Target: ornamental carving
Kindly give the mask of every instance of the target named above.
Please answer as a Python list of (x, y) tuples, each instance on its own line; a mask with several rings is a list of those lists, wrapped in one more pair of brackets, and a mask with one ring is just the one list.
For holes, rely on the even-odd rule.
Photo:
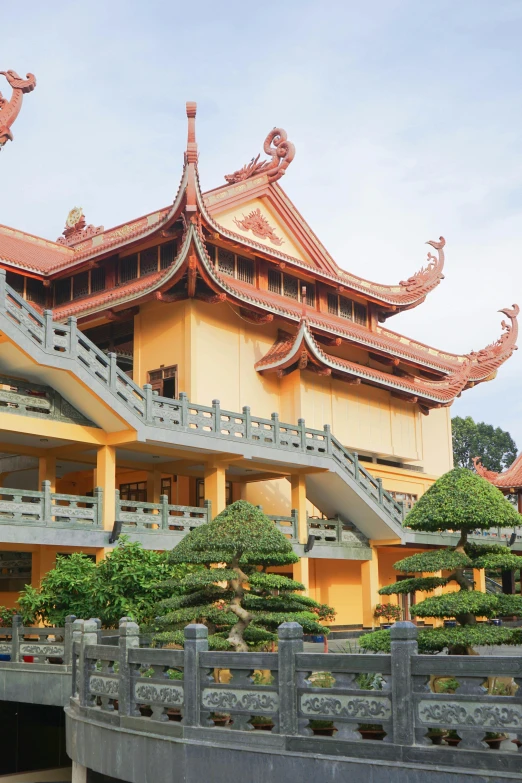
[(425, 700), (421, 700), (418, 705), (418, 714), (422, 723), (431, 726), (439, 725), (446, 726), (453, 725), (457, 726), (510, 729), (514, 731), (522, 727), (522, 704), (508, 705), (491, 703), (487, 702), (465, 701), (450, 701), (444, 702)]
[(5, 76), (12, 89), (11, 99), (7, 101), (0, 91), (0, 150), (8, 140), (12, 140), (13, 136), (10, 129), (17, 117), (21, 109), (23, 100), (23, 95), (34, 90), (36, 85), (36, 80), (34, 74), (28, 73), (25, 80), (20, 78), (16, 72), (12, 70), (0, 71), (0, 75)]
[(287, 132), (281, 128), (274, 128), (268, 135), (265, 140), (263, 147), (265, 154), (270, 155), (272, 160), (259, 161), (260, 155), (254, 158), (240, 169), (231, 174), (225, 175), (225, 179), (229, 184), (238, 183), (260, 174), (264, 174), (268, 176), (268, 182), (276, 182), (285, 172), (295, 155), (295, 146), (287, 140)]
[(156, 703), (169, 705), (182, 706), (184, 701), (184, 691), (182, 686), (166, 685), (159, 686), (149, 683), (142, 683), (140, 682), (135, 685), (134, 695), (137, 702), (144, 702), (148, 704), (152, 703)]
[(520, 309), (517, 304), (513, 304), (511, 308), (505, 308), (499, 311), (509, 318), (509, 323), (504, 320), (501, 323), (503, 334), (495, 341), (478, 352), (471, 352), (468, 357), (480, 365), (492, 360), (507, 359), (512, 355), (513, 351), (517, 349), (516, 342), (518, 335), (518, 323), (517, 319)]
[(96, 227), (93, 225), (87, 225), (82, 207), (73, 207), (68, 214), (64, 231), (62, 236), (57, 239), (57, 243), (68, 246), (74, 245), (81, 241), (102, 233), (105, 230), (103, 226)]
[(279, 702), (277, 693), (273, 692), (267, 692), (243, 690), (229, 690), (206, 688), (202, 694), (202, 706), (217, 711), (225, 710), (234, 711), (248, 711), (256, 713), (270, 713), (277, 712)]
[(300, 698), (300, 709), (302, 714), (306, 716), (318, 716), (357, 719), (367, 719), (372, 722), (378, 718), (383, 721), (391, 720), (392, 714), (390, 699), (385, 696), (364, 697), (344, 695), (320, 695), (302, 694)]
[(10, 655), (12, 652), (12, 648), (11, 644), (0, 644), (0, 654), (6, 655), (4, 654), (6, 654)]
[(118, 695), (118, 681), (119, 680), (101, 676), (91, 676), (89, 680), (89, 692), (94, 695), (107, 696), (111, 698), (116, 698)]
[(57, 656), (64, 656), (64, 645), (60, 644), (45, 644), (29, 643), (20, 645), (20, 654), (26, 655)]
[(258, 207), (247, 215), (243, 215), (243, 220), (234, 219), (235, 224), (242, 230), (246, 232), (251, 231), (257, 237), (263, 239), (267, 239), (273, 244), (280, 247), (285, 241), (276, 235), (275, 230), (269, 223)]
[(496, 479), (499, 474), (498, 472), (492, 471), (485, 468), (482, 464), (482, 457), (473, 457), (472, 459), (475, 471), (480, 476), (484, 478), (489, 481)]
[(444, 253), (445, 239), (441, 236), (438, 242), (433, 240), (426, 242), (430, 245), (438, 252), (436, 257), (429, 251), (427, 257), (428, 263), (412, 276), (406, 280), (400, 282), (400, 285), (405, 288), (408, 293), (412, 293), (417, 292), (427, 287), (433, 287), (434, 284), (438, 284), (445, 277), (442, 273), (445, 258)]

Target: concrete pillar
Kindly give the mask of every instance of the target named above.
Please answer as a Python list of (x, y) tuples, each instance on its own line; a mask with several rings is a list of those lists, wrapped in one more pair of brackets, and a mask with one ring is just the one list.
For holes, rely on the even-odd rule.
[(71, 783), (87, 783), (87, 768), (74, 761), (72, 763), (72, 772)]
[(116, 449), (112, 446), (102, 446), (97, 453), (97, 464), (96, 469), (97, 485), (103, 488), (102, 502), (103, 520), (103, 526), (105, 530), (112, 530), (115, 519), (115, 500), (116, 478)]
[(226, 473), (225, 464), (219, 463), (214, 465), (209, 465), (204, 474), (205, 500), (211, 500), (212, 508), (212, 514), (213, 518), (226, 508)]
[(372, 559), (361, 563), (362, 602), (363, 614), (363, 627), (368, 628), (374, 627), (375, 623), (374, 613), (376, 604), (380, 602), (380, 597), (378, 593), (379, 585), (378, 562), (378, 552), (377, 548), (372, 546)]
[(39, 457), (38, 461), (39, 463), (38, 488), (40, 491), (43, 481), (45, 480), (49, 481), (51, 486), (51, 492), (56, 492), (56, 456), (45, 456), (43, 457)]
[[(308, 537), (307, 503), (306, 498), (306, 476), (301, 474), (291, 476), (291, 505), (292, 509), (296, 509), (298, 513), (298, 541), (302, 544), (306, 544)], [(310, 586), (309, 557), (301, 557), (299, 563), (294, 564), (293, 574), (294, 578), (305, 586), (305, 594), (309, 595)]]
[(162, 474), (160, 469), (155, 469), (147, 474), (147, 502), (160, 503), (161, 487), (161, 480)]

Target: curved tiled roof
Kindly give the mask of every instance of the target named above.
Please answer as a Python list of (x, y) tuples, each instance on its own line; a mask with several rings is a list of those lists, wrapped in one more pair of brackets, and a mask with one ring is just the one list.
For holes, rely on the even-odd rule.
[(74, 257), (74, 250), (56, 243), (0, 224), (0, 261), (14, 268), (21, 268), (39, 274), (45, 274), (51, 267), (69, 264)]
[(506, 471), (499, 473), (487, 470), (481, 463), (481, 458), (477, 457), (473, 458), (475, 469), (478, 474), (494, 485), (503, 490), (518, 489), (522, 489), (522, 451), (512, 464)]

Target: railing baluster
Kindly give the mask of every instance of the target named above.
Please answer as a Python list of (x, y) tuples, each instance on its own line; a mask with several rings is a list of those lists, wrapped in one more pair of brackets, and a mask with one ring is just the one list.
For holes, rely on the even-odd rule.
[(54, 345), (54, 332), (53, 315), (52, 310), (46, 309), (43, 314), (44, 318), (44, 347), (47, 352), (52, 352)]
[(151, 384), (145, 384), (143, 388), (145, 393), (145, 421), (148, 423), (153, 423), (154, 419), (153, 410), (153, 397), (152, 388)]
[(199, 662), (199, 654), (208, 650), (208, 628), (201, 624), (192, 624), (185, 627), (184, 632), (185, 641), (184, 646), (184, 714), (183, 723), (187, 726), (198, 726), (200, 722), (201, 684), (201, 676)]
[(251, 440), (252, 433), (251, 420), (251, 410), (249, 406), (244, 406), (242, 410), (244, 415), (245, 427), (245, 438), (247, 441)]
[(214, 425), (214, 430), (215, 434), (221, 434), (221, 413), (220, 400), (214, 399), (212, 402), (213, 409)]
[(50, 481), (44, 480), (42, 483), (42, 490), (43, 494), (42, 505), (42, 520), (43, 524), (47, 525), (52, 522), (52, 505), (51, 486)]
[(126, 716), (130, 715), (134, 698), (134, 694), (130, 692), (133, 687), (133, 679), (131, 676), (131, 666), (129, 662), (129, 650), (134, 649), (139, 647), (139, 626), (125, 617), (120, 619), (119, 624), (119, 652), (118, 711), (121, 716)]
[(188, 428), (188, 395), (184, 392), (179, 392), (179, 400), (181, 407), (181, 424), (183, 428)]
[(279, 446), (280, 442), (280, 426), (279, 417), (278, 413), (275, 412), (271, 414), (271, 419), (273, 423), (273, 435), (274, 445)]
[(292, 735), (298, 734), (298, 719), (296, 689), (296, 653), (303, 653), (303, 628), (297, 622), (285, 622), (278, 627), (278, 663), (279, 675), (278, 679), (279, 695), (279, 729), (281, 734)]

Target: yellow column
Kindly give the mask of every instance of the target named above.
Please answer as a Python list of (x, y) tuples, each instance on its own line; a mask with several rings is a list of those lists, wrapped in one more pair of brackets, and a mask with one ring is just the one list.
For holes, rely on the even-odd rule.
[(107, 530), (112, 530), (115, 519), (115, 500), (116, 478), (116, 449), (112, 446), (102, 446), (97, 453), (97, 460), (96, 471), (97, 485), (103, 488), (102, 505), (103, 528)]
[(51, 492), (56, 492), (56, 456), (45, 456), (43, 457), (39, 457), (38, 489), (40, 490), (44, 480), (50, 481), (51, 487)]
[(378, 551), (376, 547), (371, 546), (372, 554), (372, 559), (361, 563), (362, 602), (363, 614), (363, 627), (368, 628), (374, 627), (375, 623), (374, 613), (376, 604), (380, 602), (380, 597), (378, 593), (379, 585), (378, 562)]
[(161, 472), (159, 469), (155, 469), (147, 474), (147, 502), (160, 503), (161, 487)]
[(212, 507), (212, 516), (213, 518), (226, 508), (226, 469), (224, 463), (215, 463), (207, 466), (204, 476), (205, 499), (211, 501)]
[[(292, 509), (296, 509), (298, 513), (298, 541), (302, 544), (306, 544), (308, 537), (307, 506), (306, 503), (306, 479), (305, 475), (293, 475), (291, 478), (291, 505)], [(293, 571), (293, 578), (305, 585), (305, 594), (309, 595), (310, 584), (309, 561), (309, 557), (301, 557), (298, 563), (294, 564)]]
[(486, 591), (486, 584), (485, 579), (486, 575), (485, 573), (485, 569), (473, 569), (473, 579), (475, 583), (475, 590), (485, 593)]

